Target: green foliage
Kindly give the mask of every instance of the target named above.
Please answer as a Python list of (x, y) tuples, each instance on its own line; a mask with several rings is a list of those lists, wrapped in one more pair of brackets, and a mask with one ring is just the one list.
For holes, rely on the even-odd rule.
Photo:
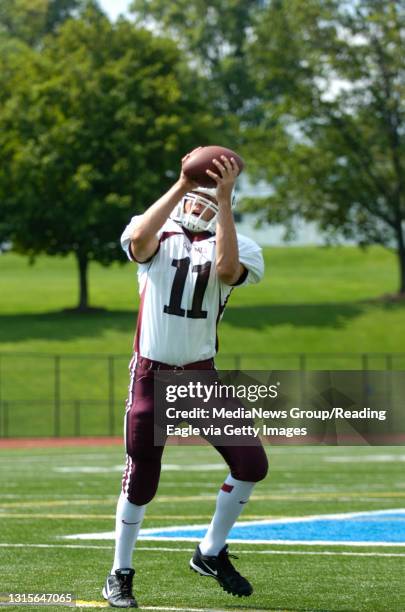
[(2, 60), (12, 79), (0, 113), (0, 188), (1, 204), (11, 222), (13, 243), (20, 251), (34, 256), (42, 252), (52, 255), (75, 252), (83, 276), (88, 261), (94, 260), (106, 265), (122, 257), (118, 241), (121, 231), (131, 215), (142, 211), (156, 199), (177, 176), (180, 158), (189, 150), (202, 143), (221, 130), (221, 123), (211, 115), (203, 80), (197, 78), (184, 64), (178, 49), (172, 41), (156, 37), (123, 19), (114, 25), (91, 3), (78, 18), (65, 21), (56, 35), (45, 38), (39, 51), (15, 44)]
[(82, 0), (2, 0), (0, 7), (0, 37), (15, 38), (25, 42), (29, 45), (36, 45), (40, 43), (44, 35), (55, 31), (57, 27), (67, 19), (83, 2)]
[[(377, 243), (397, 246), (401, 268), (400, 291), (405, 292), (405, 192), (403, 179), (405, 162), (404, 126), (405, 110), (405, 57), (403, 52), (405, 23), (405, 13), (400, 3), (363, 0), (352, 3), (329, 0), (311, 0), (304, 4), (296, 0), (280, 1), (268, 3), (267, 9), (256, 29), (248, 54), (251, 72), (255, 74), (264, 116), (261, 125), (252, 127), (247, 134), (247, 156), (255, 158), (256, 175), (266, 179), (274, 190), (265, 203), (265, 213), (268, 219), (292, 224), (297, 214), (316, 221), (332, 235), (337, 232), (364, 244)], [(256, 202), (257, 208), (263, 208), (263, 203)]]
[(233, 146), (242, 146), (251, 177), (264, 179), (272, 187), (269, 199), (246, 204), (261, 211), (267, 220), (285, 223), (291, 233), (297, 215), (317, 222), (333, 239), (337, 234), (357, 240), (361, 244), (397, 245), (400, 268), (400, 291), (405, 292), (405, 241), (404, 158), (405, 70), (404, 49), (405, 13), (402, 2), (384, 2), (380, 0), (321, 0), (221, 1), (181, 0), (172, 4), (161, 0), (133, 0), (133, 10), (139, 20), (179, 39), (189, 58), (210, 76), (211, 84), (218, 93), (218, 106), (221, 112), (233, 112), (237, 120)]
[[(246, 45), (253, 23), (261, 12), (262, 0), (192, 0), (178, 0), (174, 3), (163, 0), (133, 0), (132, 7), (139, 24), (151, 24), (161, 32), (179, 41), (189, 61), (197, 65), (202, 73), (208, 75), (211, 87), (216, 93), (216, 105), (218, 112), (231, 113), (241, 117), (244, 111), (252, 115), (252, 102), (255, 93), (254, 82), (247, 68), (246, 59)], [(237, 132), (233, 134), (233, 146), (238, 138)]]

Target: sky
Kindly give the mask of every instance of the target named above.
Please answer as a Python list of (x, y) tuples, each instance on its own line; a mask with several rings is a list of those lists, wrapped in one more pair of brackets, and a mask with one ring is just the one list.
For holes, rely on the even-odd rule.
[(102, 8), (112, 19), (117, 19), (118, 15), (125, 12), (131, 1), (132, 0), (99, 0), (99, 3)]

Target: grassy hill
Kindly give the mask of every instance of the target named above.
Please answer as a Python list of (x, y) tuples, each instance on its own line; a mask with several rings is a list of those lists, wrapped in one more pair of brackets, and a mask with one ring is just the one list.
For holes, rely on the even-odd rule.
[[(397, 275), (395, 256), (387, 251), (376, 247), (363, 252), (355, 248), (273, 248), (265, 249), (266, 277), (258, 286), (234, 290), (220, 328), (221, 353), (338, 352), (392, 352), (405, 350), (405, 308), (401, 305), (372, 302), (375, 298), (396, 289)], [(77, 291), (76, 271), (73, 259), (41, 257), (33, 267), (24, 258), (10, 253), (0, 257), (0, 351), (84, 353), (126, 353), (130, 351), (138, 304), (136, 267), (128, 263), (123, 266), (115, 265), (107, 269), (93, 263), (90, 270), (90, 297), (92, 305), (106, 308), (107, 312), (88, 315), (65, 314), (62, 309), (75, 306)]]

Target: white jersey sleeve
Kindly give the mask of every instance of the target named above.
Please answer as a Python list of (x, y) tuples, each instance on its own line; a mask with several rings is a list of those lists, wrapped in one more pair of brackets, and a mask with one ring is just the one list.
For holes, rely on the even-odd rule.
[[(129, 224), (125, 227), (124, 231), (121, 236), (121, 246), (130, 261), (136, 261), (140, 266), (143, 263), (149, 263), (147, 262), (137, 262), (132, 255), (130, 247), (131, 240), (131, 236), (134, 230), (141, 220), (143, 215), (135, 215), (131, 220)], [(169, 218), (162, 227), (157, 233), (157, 237), (160, 241), (162, 234), (166, 231), (174, 230), (178, 232), (178, 226)], [(149, 262), (154, 255), (148, 260)]]
[(126, 226), (124, 231), (121, 236), (121, 246), (125, 253), (126, 253), (129, 260), (133, 261), (133, 258), (131, 254), (130, 248), (131, 236), (134, 230), (142, 216), (143, 215), (137, 215), (131, 218), (130, 223)]
[(252, 240), (238, 233), (237, 235), (239, 254), (239, 260), (246, 269), (247, 273), (246, 277), (239, 283), (235, 286), (244, 286), (258, 283), (263, 278), (264, 272), (264, 262), (261, 248)]

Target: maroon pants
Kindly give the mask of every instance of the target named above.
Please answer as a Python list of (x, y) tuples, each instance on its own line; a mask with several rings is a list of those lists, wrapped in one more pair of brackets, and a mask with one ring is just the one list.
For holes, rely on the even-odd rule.
[[(122, 490), (130, 502), (139, 505), (144, 505), (151, 501), (156, 493), (159, 481), (161, 468), (161, 459), (164, 446), (154, 446), (154, 384), (153, 371), (136, 367), (133, 359), (130, 365), (130, 379), (129, 392), (125, 422), (125, 439), (127, 460), (122, 482)], [(265, 478), (268, 468), (267, 456), (259, 439), (256, 445), (250, 446), (214, 446), (228, 464), (231, 474), (235, 479), (252, 482), (256, 482)]]

